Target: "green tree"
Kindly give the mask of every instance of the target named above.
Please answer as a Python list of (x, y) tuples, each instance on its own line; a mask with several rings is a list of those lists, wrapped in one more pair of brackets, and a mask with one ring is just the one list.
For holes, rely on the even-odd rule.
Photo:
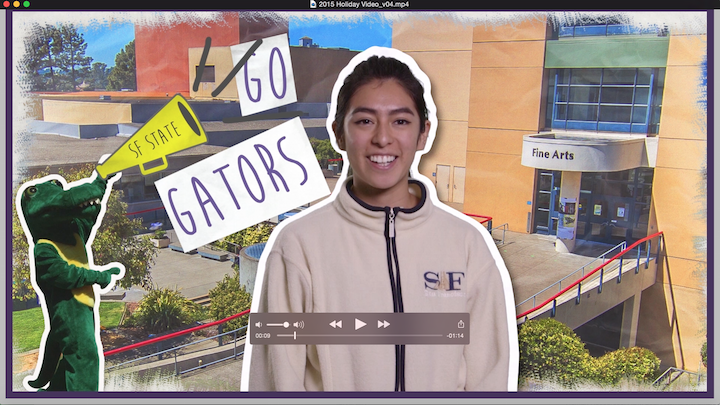
[(328, 159), (336, 159), (342, 157), (332, 146), (330, 139), (326, 139), (322, 140), (315, 138), (309, 138), (312, 147), (315, 153), (317, 159), (321, 167), (326, 168), (328, 164)]
[(107, 90), (113, 90), (118, 91), (124, 89), (129, 89), (136, 90), (136, 71), (135, 48), (135, 41), (133, 40), (124, 47), (115, 57), (115, 65), (112, 69), (108, 77), (108, 81)]
[(87, 75), (91, 67), (92, 58), (85, 55), (87, 47), (82, 34), (78, 32), (76, 27), (72, 24), (68, 25), (59, 26), (60, 40), (53, 43), (58, 48), (57, 53), (58, 66), (63, 73), (62, 87), (57, 90), (64, 91), (75, 91)]
[(56, 26), (34, 24), (31, 30), (31, 34), (25, 39), (25, 53), (21, 60), (19, 69), (26, 78), (31, 91), (75, 91), (77, 86), (83, 81), (90, 69), (92, 58), (85, 55), (87, 45), (75, 26), (71, 24), (63, 24)]
[[(236, 269), (232, 276), (226, 274), (223, 279), (212, 289), (208, 293), (210, 300), (209, 313), (212, 318), (216, 320), (220, 320), (238, 313), (250, 308), (252, 298), (251, 294), (247, 292), (244, 285), (240, 286), (239, 273)], [(245, 315), (226, 323), (223, 328), (226, 332), (247, 325), (249, 316)]]
[(59, 48), (53, 45), (60, 40), (60, 31), (55, 27), (49, 25), (41, 26), (35, 22), (31, 29), (31, 34), (25, 40), (25, 53), (21, 59), (19, 69), (29, 87), (29, 91), (55, 91), (58, 78), (56, 74), (59, 68), (58, 56)]
[(101, 62), (94, 62), (85, 80), (85, 84), (87, 85), (87, 90), (92, 91), (96, 89), (105, 89), (108, 84), (108, 77), (112, 68), (108, 68), (106, 64)]
[[(142, 228), (141, 219), (130, 219), (125, 215), (127, 211), (127, 204), (122, 201), (122, 191), (112, 190), (108, 199), (106, 212), (92, 245), (93, 261), (98, 266), (114, 262), (122, 263), (126, 269), (125, 276), (116, 283), (119, 287), (128, 288), (133, 285), (139, 285), (146, 289), (152, 288), (152, 280), (149, 270), (157, 254), (157, 250), (148, 237), (136, 237), (137, 230)], [(13, 285), (12, 294), (13, 298), (24, 301), (34, 298), (35, 294), (30, 281), (30, 273), (27, 238), (20, 223), (13, 203), (12, 245), (13, 273)], [(70, 182), (91, 176), (94, 169), (94, 164), (89, 164), (67, 171), (61, 170), (57, 173)], [(47, 169), (34, 176), (26, 179), (22, 182), (46, 176), (50, 173)], [(14, 191), (13, 195), (17, 195), (18, 186)]]

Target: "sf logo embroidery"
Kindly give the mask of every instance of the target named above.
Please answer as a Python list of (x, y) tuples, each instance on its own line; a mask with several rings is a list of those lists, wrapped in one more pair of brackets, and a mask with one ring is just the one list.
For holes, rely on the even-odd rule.
[(426, 290), (454, 291), (458, 291), (462, 289), (462, 286), (465, 276), (464, 272), (431, 272), (429, 271), (424, 273), (425, 287)]

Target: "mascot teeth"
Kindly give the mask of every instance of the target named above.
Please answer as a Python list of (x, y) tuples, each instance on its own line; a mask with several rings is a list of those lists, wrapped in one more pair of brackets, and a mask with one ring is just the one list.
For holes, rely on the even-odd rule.
[(100, 199), (93, 199), (95, 200), (90, 200), (82, 203), (78, 206), (81, 208), (84, 208), (88, 206), (96, 205), (100, 205), (101, 202)]

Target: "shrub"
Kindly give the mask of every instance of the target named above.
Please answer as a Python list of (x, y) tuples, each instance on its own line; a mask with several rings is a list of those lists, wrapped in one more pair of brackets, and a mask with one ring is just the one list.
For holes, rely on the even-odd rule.
[(522, 378), (532, 377), (547, 380), (554, 380), (565, 386), (571, 386), (580, 380), (588, 376), (588, 365), (592, 358), (579, 337), (567, 326), (553, 319), (546, 318), (537, 320), (528, 320), (519, 328), (518, 335), (520, 356), (519, 373)]
[[(209, 313), (212, 318), (219, 320), (241, 312), (249, 308), (251, 304), (252, 298), (251, 294), (247, 292), (244, 285), (240, 286), (238, 270), (236, 270), (233, 276), (227, 275), (214, 288), (209, 291), (210, 302)], [(249, 316), (245, 315), (225, 323), (223, 328), (226, 332), (247, 325)]]
[(653, 352), (648, 349), (640, 347), (631, 347), (629, 348), (623, 348), (607, 353), (599, 358), (593, 360), (596, 364), (592, 377), (592, 379), (600, 383), (609, 384), (616, 384), (626, 377), (642, 382), (653, 382), (660, 374), (660, 360)]
[(159, 333), (174, 329), (194, 322), (202, 319), (206, 316), (204, 308), (181, 295), (178, 291), (166, 288), (160, 289), (155, 288), (151, 290), (139, 303), (138, 307), (128, 320), (128, 324), (140, 326), (153, 333)]
[(702, 362), (703, 363), (704, 367), (707, 367), (707, 339), (703, 344), (700, 351)]
[(247, 228), (225, 237), (215, 242), (215, 246), (226, 251), (239, 253), (235, 251), (235, 245), (239, 245), (238, 249), (244, 247), (259, 243), (267, 242), (272, 231), (275, 225), (269, 223), (263, 222)]

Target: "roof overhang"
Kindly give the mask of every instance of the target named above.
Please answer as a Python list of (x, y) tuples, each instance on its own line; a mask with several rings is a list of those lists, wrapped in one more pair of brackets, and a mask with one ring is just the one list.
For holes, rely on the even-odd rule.
[(522, 158), (520, 163), (525, 166), (541, 169), (563, 171), (596, 172), (607, 172), (627, 170), (640, 167), (655, 167), (657, 155), (658, 138), (632, 134), (611, 134), (591, 132), (573, 132), (555, 131), (523, 136)]

